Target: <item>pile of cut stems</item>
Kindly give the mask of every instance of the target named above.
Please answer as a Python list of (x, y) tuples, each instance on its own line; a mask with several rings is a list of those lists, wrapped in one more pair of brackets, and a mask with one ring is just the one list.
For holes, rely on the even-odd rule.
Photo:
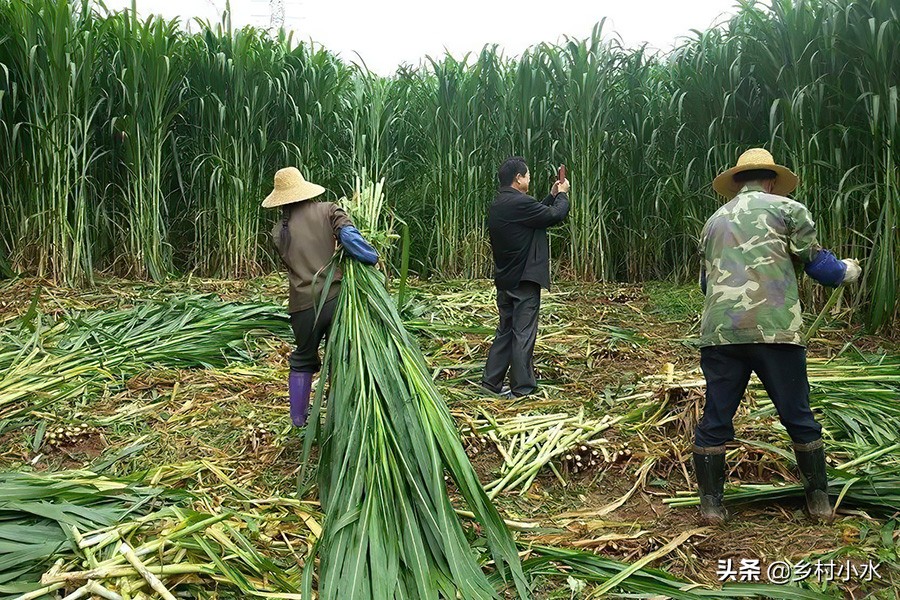
[(543, 467), (548, 466), (563, 486), (566, 482), (553, 461), (579, 449), (584, 444), (586, 452), (596, 451), (603, 454), (608, 463), (611, 456), (604, 446), (606, 440), (597, 437), (621, 419), (607, 416), (598, 419), (586, 419), (582, 410), (576, 416), (563, 413), (542, 415), (519, 415), (503, 419), (496, 419), (486, 411), (482, 411), (482, 419), (470, 421), (469, 430), (472, 434), (490, 439), (503, 459), (500, 477), (485, 486), (490, 498), (494, 498), (500, 493), (521, 487), (520, 494), (526, 494)]

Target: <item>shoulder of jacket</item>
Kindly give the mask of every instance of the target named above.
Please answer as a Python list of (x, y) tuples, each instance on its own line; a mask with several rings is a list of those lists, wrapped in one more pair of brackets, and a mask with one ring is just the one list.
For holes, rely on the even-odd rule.
[(801, 203), (788, 197), (761, 191), (752, 192), (756, 198), (769, 203), (769, 204), (785, 208), (793, 209), (799, 207), (805, 209), (805, 206)]
[(733, 199), (728, 202), (718, 207), (708, 219), (707, 218), (706, 224), (708, 225), (715, 220), (724, 216), (731, 216), (734, 211), (736, 204), (737, 206), (736, 199)]
[(320, 214), (327, 216), (331, 216), (338, 212), (345, 212), (343, 208), (338, 204), (334, 202), (326, 201), (320, 201), (315, 203), (315, 205)]
[(535, 198), (527, 194), (522, 192), (516, 191), (513, 197), (516, 201), (529, 203), (532, 202), (536, 202)]
[(808, 209), (805, 204), (793, 199), (785, 197), (772, 195), (771, 197), (780, 201), (781, 205), (792, 212), (808, 212)]
[(808, 208), (802, 203), (787, 197), (770, 194), (766, 194), (767, 199), (771, 200), (771, 203), (781, 214), (787, 223), (795, 223), (796, 220), (811, 220), (812, 218)]

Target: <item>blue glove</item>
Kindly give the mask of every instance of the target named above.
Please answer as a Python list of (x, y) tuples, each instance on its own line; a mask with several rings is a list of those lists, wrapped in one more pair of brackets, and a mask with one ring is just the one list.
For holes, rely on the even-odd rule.
[(847, 267), (844, 263), (840, 261), (828, 250), (821, 249), (813, 260), (805, 266), (804, 270), (808, 275), (821, 284), (830, 287), (837, 287), (843, 282)]
[(378, 259), (378, 255), (374, 248), (367, 242), (356, 228), (348, 225), (339, 230), (339, 241), (344, 248), (352, 258), (364, 264), (371, 265), (375, 265)]

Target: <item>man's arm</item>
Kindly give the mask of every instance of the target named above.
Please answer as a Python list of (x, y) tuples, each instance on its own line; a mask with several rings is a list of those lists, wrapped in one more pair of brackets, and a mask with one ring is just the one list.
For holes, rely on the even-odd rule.
[(346, 212), (333, 203), (330, 212), (330, 220), (335, 237), (351, 257), (364, 264), (375, 265), (378, 260), (378, 254), (353, 224)]
[(707, 290), (707, 274), (705, 262), (706, 225), (704, 225), (701, 235), (698, 247), (698, 254), (700, 266), (700, 270), (698, 282), (701, 291), (705, 297)]
[(707, 292), (707, 274), (704, 255), (701, 249), (700, 254), (700, 262), (699, 285), (701, 291), (705, 296)]
[(821, 284), (830, 287), (836, 287), (845, 281), (847, 269), (847, 265), (835, 257), (833, 253), (828, 250), (820, 249), (814, 259), (805, 265), (804, 270), (808, 275)]
[(804, 270), (808, 275), (821, 284), (830, 287), (835, 287), (845, 282), (852, 282), (847, 276), (848, 266), (846, 262), (837, 259), (832, 252), (821, 247), (817, 239), (816, 227), (811, 215), (806, 207), (798, 203), (792, 203), (789, 218), (789, 247), (790, 253), (799, 259), (804, 265)]
[(531, 201), (523, 202), (521, 206), (517, 208), (517, 214), (514, 220), (523, 225), (536, 229), (541, 229), (553, 226), (563, 221), (569, 213), (570, 203), (566, 193), (560, 192), (553, 200), (552, 204), (546, 205), (537, 201)]
[(336, 204), (328, 202), (328, 213), (333, 233), (336, 239), (338, 239), (340, 230), (344, 227), (354, 225), (348, 214)]
[(565, 193), (569, 192), (569, 183), (567, 179), (566, 179), (563, 185), (564, 185), (565, 189), (560, 190), (560, 181), (557, 181), (552, 185), (550, 193), (540, 203), (545, 206), (552, 206), (556, 197), (561, 191)]

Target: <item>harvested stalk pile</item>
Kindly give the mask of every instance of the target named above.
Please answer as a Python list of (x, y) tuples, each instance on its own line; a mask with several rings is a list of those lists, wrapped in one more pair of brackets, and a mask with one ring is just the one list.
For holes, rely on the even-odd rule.
[[(863, 357), (857, 361), (841, 360), (810, 360), (808, 368), (812, 409), (821, 416), (825, 437), (830, 449), (846, 453), (853, 458), (852, 463), (844, 464), (844, 468), (869, 463), (877, 469), (877, 465), (900, 464), (900, 359), (893, 357)], [(775, 417), (774, 408), (769, 402), (750, 414), (751, 418)], [(761, 384), (756, 380), (750, 389), (762, 390)]]
[(599, 469), (600, 465), (614, 463), (629, 450), (615, 447), (599, 435), (621, 420), (608, 416), (598, 419), (586, 419), (582, 410), (576, 415), (560, 414), (536, 415), (517, 415), (505, 418), (496, 419), (483, 409), (481, 419), (469, 419), (467, 428), (463, 430), (468, 450), (473, 455), (478, 453), (490, 442), (503, 459), (500, 478), (486, 485), (489, 497), (493, 498), (502, 492), (521, 488), (520, 494), (526, 493), (543, 467), (547, 465), (562, 484), (567, 484), (557, 465), (562, 466), (565, 471), (575, 473)]
[[(451, 415), (435, 385), (415, 339), (405, 329), (380, 272), (344, 257), (339, 263), (343, 273), (342, 286), (326, 351), (321, 380), (329, 382), (327, 415), (323, 427), (318, 426), (326, 386), (319, 385), (309, 418), (314, 433), (306, 438), (305, 453), (308, 459), (314, 437), (320, 441), (319, 494), (325, 514), (324, 532), (317, 549), (320, 560), (317, 592), (322, 600), (382, 600), (396, 598), (480, 600), (499, 597), (479, 563), (486, 558), (479, 547), (472, 546), (451, 503), (443, 476), (447, 472), (480, 525), (489, 553), (505, 583), (514, 582), (518, 599), (530, 596), (512, 536), (482, 488), (464, 450)], [(350, 208), (357, 225), (376, 243), (382, 199), (379, 185), (360, 190)], [(313, 560), (307, 560), (303, 596), (311, 597)]]
[[(45, 475), (18, 473), (0, 473), (0, 598), (26, 600), (62, 593), (69, 597), (138, 598), (142, 593), (171, 599), (175, 593), (195, 595), (211, 588), (241, 596), (278, 592), (278, 598), (298, 598), (299, 568), (285, 568), (257, 550), (286, 544), (297, 521), (305, 531), (304, 514), (296, 507), (290, 513), (270, 510), (267, 515), (255, 511), (195, 510), (189, 503), (211, 504), (210, 499), (170, 489), (186, 477), (196, 476), (196, 469), (157, 469), (145, 484), (139, 478), (111, 479), (85, 471), (68, 471)], [(294, 548), (285, 548), (283, 554), (290, 556)]]
[[(833, 471), (829, 484), (829, 495), (839, 498), (834, 507), (847, 506), (863, 509), (876, 515), (890, 517), (900, 512), (900, 477), (894, 471), (867, 475), (855, 476), (837, 471)], [(726, 500), (731, 503), (746, 503), (793, 497), (801, 498), (805, 495), (801, 485), (769, 485), (745, 484), (726, 489)], [(663, 499), (665, 503), (673, 507), (699, 505), (699, 499), (695, 494), (685, 493), (672, 498)]]
[[(810, 385), (810, 404), (823, 423), (823, 434), (831, 450), (842, 451), (857, 457), (888, 448), (888, 453), (896, 453), (900, 448), (893, 448), (900, 440), (900, 429), (896, 425), (900, 416), (900, 359), (882, 356), (873, 358), (863, 357), (857, 360), (811, 358), (808, 362), (808, 377)], [(702, 393), (705, 383), (700, 372), (675, 373), (671, 368), (667, 374), (647, 376), (643, 385), (652, 389), (617, 399), (621, 401), (644, 400), (629, 415), (630, 421), (639, 421), (642, 429), (657, 428), (675, 421), (688, 411), (699, 415), (703, 400)], [(759, 422), (778, 420), (776, 411), (765, 395), (764, 386), (753, 376), (747, 390), (755, 397), (765, 398), (764, 402), (751, 403), (745, 416), (738, 416), (742, 423), (754, 426)], [(685, 407), (685, 399), (695, 404)], [(684, 428), (685, 435), (691, 434), (690, 428)], [(771, 429), (766, 422), (763, 433)]]

